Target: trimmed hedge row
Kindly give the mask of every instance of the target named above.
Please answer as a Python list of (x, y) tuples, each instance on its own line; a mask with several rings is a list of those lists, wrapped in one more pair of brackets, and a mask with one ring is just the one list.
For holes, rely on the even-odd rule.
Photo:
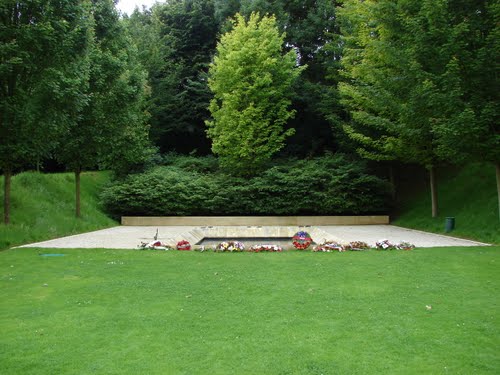
[(387, 212), (389, 203), (390, 187), (387, 182), (375, 176), (367, 174), (363, 162), (351, 161), (340, 155), (336, 155), (314, 159), (294, 161), (272, 167), (258, 176), (249, 179), (234, 177), (218, 172), (200, 172), (199, 168), (193, 168), (187, 163), (181, 167), (174, 164), (155, 168), (145, 173), (130, 176), (109, 186), (101, 195), (102, 203), (105, 210), (114, 217), (125, 216), (185, 216), (208, 215), (212, 216), (225, 215), (332, 215), (355, 214), (378, 214)]

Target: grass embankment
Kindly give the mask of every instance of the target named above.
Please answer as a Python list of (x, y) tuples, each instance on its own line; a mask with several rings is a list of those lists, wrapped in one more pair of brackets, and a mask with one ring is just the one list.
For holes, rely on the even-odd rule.
[(479, 248), (440, 248), (385, 252), (309, 253), (294, 252), (270, 254), (237, 253), (233, 254), (107, 250), (57, 250), (67, 255), (60, 257), (40, 257), (41, 249), (8, 250), (0, 253), (0, 322), (1, 374), (14, 374), (298, 374), (497, 374), (500, 369), (499, 303), (500, 247)]
[[(74, 175), (70, 173), (50, 174), (45, 174), (34, 172), (24, 172), (12, 177), (11, 206), (11, 225), (0, 224), (0, 250), (17, 245), (44, 240), (99, 229), (116, 225), (116, 223), (101, 212), (98, 206), (98, 194), (103, 185), (109, 180), (109, 174), (102, 172), (90, 172), (82, 174), (81, 183), (81, 204), (82, 216), (79, 220), (75, 216), (75, 194)], [(0, 211), (3, 216), (3, 188), (0, 193)], [(3, 176), (0, 180), (3, 187)]]
[(500, 222), (498, 216), (498, 206), (495, 176), (495, 170), (491, 164), (471, 164), (454, 173), (447, 173), (439, 178), (438, 187), (439, 217), (431, 218), (431, 211), (430, 194), (427, 187), (404, 194), (401, 199), (401, 213), (391, 222), (395, 225), (437, 233), (445, 234), (445, 217), (455, 217), (456, 223), (455, 229), (449, 234), (454, 236), (472, 239), (489, 243), (500, 244)]

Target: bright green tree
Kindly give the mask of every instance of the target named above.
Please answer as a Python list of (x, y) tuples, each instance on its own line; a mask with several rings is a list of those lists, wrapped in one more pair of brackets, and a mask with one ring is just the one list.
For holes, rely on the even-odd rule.
[(89, 5), (87, 1), (64, 0), (54, 1), (45, 1), (37, 0), (26, 2), (5, 0), (0, 3), (0, 168), (4, 175), (4, 223), (10, 223), (10, 181), (13, 172), (50, 154), (56, 146), (55, 142), (60, 134), (67, 130), (74, 118), (86, 104), (86, 98), (82, 93), (86, 90), (89, 67), (85, 58), (90, 40)]
[(290, 98), (292, 84), (304, 68), (296, 66), (297, 56), (294, 49), (283, 55), (284, 35), (279, 33), (274, 16), (265, 16), (261, 18), (258, 13), (252, 13), (247, 21), (238, 13), (233, 22), (233, 30), (223, 35), (217, 46), (217, 52), (209, 72), (209, 86), (214, 95), (209, 108), (213, 119), (207, 122), (207, 134), (212, 140), (212, 151), (219, 156), (222, 165), (235, 172), (243, 174), (249, 174), (256, 171), (278, 151), (283, 148), (286, 138), (293, 134), (293, 129), (284, 130), (287, 121), (294, 116), (294, 111), (289, 109), (291, 102)]
[(340, 34), (336, 12), (337, 1), (327, 0), (240, 0), (240, 13), (245, 16), (250, 15), (253, 10), (262, 14), (275, 14), (279, 31), (286, 31), (285, 42), (286, 49), (294, 49), (297, 53), (299, 66), (307, 65), (307, 68), (296, 82), (291, 108), (296, 110), (296, 116), (289, 121), (289, 126), (295, 128), (295, 134), (288, 139), (285, 152), (294, 156), (321, 154), (326, 150), (337, 150), (341, 148), (346, 138), (341, 129), (341, 120), (345, 115), (339, 102), (339, 97), (337, 87), (341, 45), (338, 40)]

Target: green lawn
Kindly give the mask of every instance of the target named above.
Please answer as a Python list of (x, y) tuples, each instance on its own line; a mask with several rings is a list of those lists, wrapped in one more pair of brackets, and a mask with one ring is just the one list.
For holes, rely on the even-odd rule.
[[(499, 246), (476, 248), (438, 248), (388, 252), (306, 253), (294, 252), (267, 254), (230, 254), (120, 250), (13, 249), (0, 252), (0, 374), (175, 374), (498, 374), (500, 370), (500, 250)], [(38, 253), (64, 253), (63, 257), (44, 257)]]

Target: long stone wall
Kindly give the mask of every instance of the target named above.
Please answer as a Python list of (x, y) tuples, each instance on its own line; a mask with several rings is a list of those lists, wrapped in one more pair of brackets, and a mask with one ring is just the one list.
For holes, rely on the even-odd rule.
[(374, 225), (389, 224), (389, 216), (385, 215), (373, 216), (267, 216), (263, 217), (249, 216), (221, 217), (189, 217), (185, 216), (175, 217), (139, 217), (123, 216), (121, 220), (122, 225), (129, 226), (309, 226), (346, 225)]

